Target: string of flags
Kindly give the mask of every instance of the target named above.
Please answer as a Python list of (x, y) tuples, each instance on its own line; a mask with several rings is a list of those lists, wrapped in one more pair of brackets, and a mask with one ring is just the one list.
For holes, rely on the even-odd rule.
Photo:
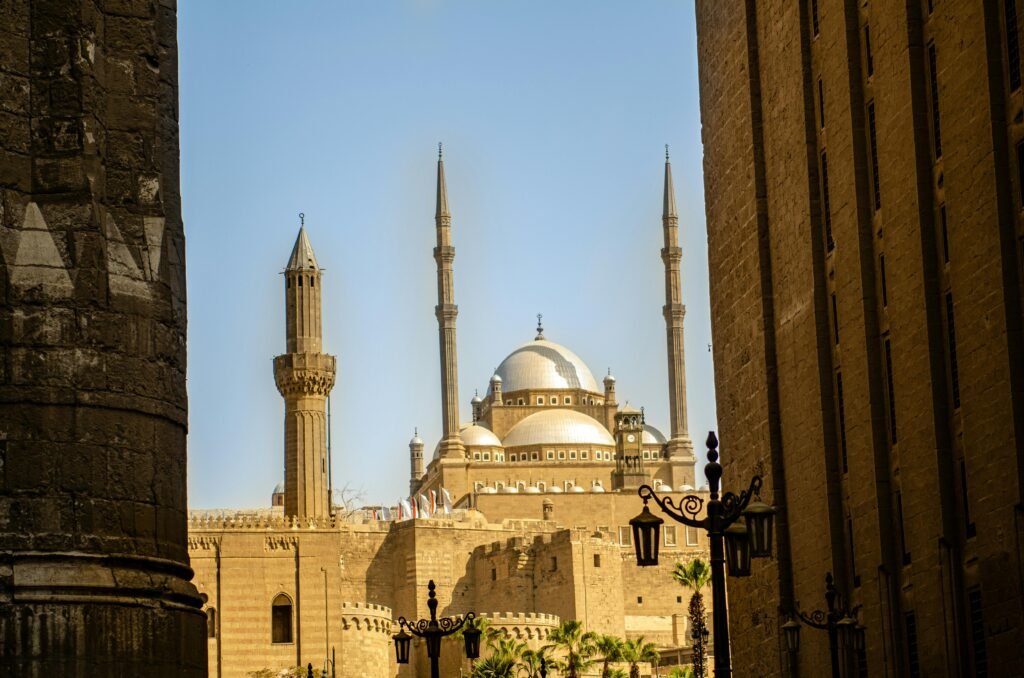
[(404, 498), (400, 498), (395, 507), (385, 507), (369, 509), (373, 520), (390, 521), (400, 521), (433, 517), (439, 514), (446, 516), (450, 515), (452, 511), (452, 499), (446, 488), (440, 488), (440, 496), (436, 490), (430, 490), (426, 493), (421, 493)]

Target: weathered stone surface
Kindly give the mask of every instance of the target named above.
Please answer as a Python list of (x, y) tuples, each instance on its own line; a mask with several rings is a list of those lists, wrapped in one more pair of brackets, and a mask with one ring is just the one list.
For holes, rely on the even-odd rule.
[(13, 0), (0, 6), (0, 469), (0, 674), (81, 676), (206, 675), (203, 617), (187, 564), (185, 520), (185, 348), (184, 249), (178, 189), (178, 151), (176, 74), (175, 9), (148, 1)]

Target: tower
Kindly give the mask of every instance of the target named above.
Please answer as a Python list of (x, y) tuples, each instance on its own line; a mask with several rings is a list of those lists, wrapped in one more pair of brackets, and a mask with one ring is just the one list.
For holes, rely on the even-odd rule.
[(682, 303), (680, 272), (682, 254), (678, 239), (678, 217), (668, 151), (666, 147), (662, 225), (663, 223), (664, 245), (661, 253), (665, 268), (665, 291), (666, 299), (663, 311), (666, 323), (670, 412), (670, 438), (668, 442), (669, 461), (683, 462), (674, 464), (672, 483), (675, 488), (685, 482), (693, 483), (693, 466), (694, 461), (693, 444), (688, 431), (686, 401), (686, 389), (683, 327), (686, 307)]
[(424, 448), (424, 442), (418, 435), (418, 428), (409, 443), (410, 459), (410, 495), (414, 495), (418, 490), (421, 480), (424, 474), (423, 452)]
[(438, 321), (442, 395), (442, 416), (443, 432), (440, 444), (440, 458), (464, 460), (465, 450), (459, 435), (459, 410), (457, 360), (456, 323), (458, 309), (454, 301), (454, 286), (453, 265), (455, 250), (451, 243), (451, 217), (448, 206), (442, 150), (439, 143), (437, 167), (437, 189), (435, 219), (437, 244), (433, 251), (437, 267), (438, 302), (435, 308), (435, 314)]
[(276, 384), (285, 401), (284, 451), (285, 457), (285, 515), (304, 517), (320, 517), (328, 515), (330, 510), (328, 491), (326, 399), (335, 381), (336, 364), (334, 356), (322, 353), (321, 292), (321, 272), (303, 225), (300, 229), (284, 273), (286, 305), (286, 353), (273, 359)]
[(615, 415), (616, 469), (613, 473), (613, 490), (628, 490), (638, 488), (649, 481), (642, 459), (642, 439), (645, 421), (643, 412), (627, 405)]

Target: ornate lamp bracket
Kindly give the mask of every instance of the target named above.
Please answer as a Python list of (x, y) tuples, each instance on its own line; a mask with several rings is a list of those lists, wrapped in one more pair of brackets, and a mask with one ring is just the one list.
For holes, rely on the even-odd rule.
[(649, 500), (653, 500), (661, 509), (665, 513), (677, 522), (696, 528), (708, 529), (708, 518), (698, 518), (698, 514), (703, 510), (704, 499), (698, 495), (686, 495), (680, 498), (678, 502), (671, 497), (659, 497), (649, 485), (642, 485), (637, 492), (646, 505)]

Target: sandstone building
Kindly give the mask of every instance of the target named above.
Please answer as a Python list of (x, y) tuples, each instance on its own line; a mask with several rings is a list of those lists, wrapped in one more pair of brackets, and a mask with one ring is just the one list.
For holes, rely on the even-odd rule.
[[(398, 617), (427, 617), (427, 581), (436, 581), (441, 615), (477, 612), (533, 647), (542, 645), (560, 620), (578, 619), (590, 630), (626, 637), (644, 636), (672, 654), (685, 656), (691, 643), (686, 613), (690, 595), (670, 578), (675, 562), (706, 555), (706, 536), (679, 524), (664, 528), (665, 553), (660, 568), (637, 568), (627, 522), (641, 510), (636, 487), (649, 482), (664, 493), (694, 492), (694, 456), (686, 421), (678, 224), (670, 166), (666, 160), (663, 223), (666, 282), (665, 314), (670, 368), (671, 431), (667, 437), (645, 421), (643, 411), (618, 405), (615, 378), (608, 374), (599, 385), (586, 363), (569, 349), (545, 337), (539, 322), (536, 336), (511, 352), (489, 379), (486, 397), (471, 400), (472, 421), (459, 421), (453, 233), (442, 159), (438, 160), (435, 222), (443, 435), (424, 468), (424, 442), (416, 435), (409, 444), (411, 494), (441, 497), (450, 492), (453, 508), (428, 517), (394, 520), (368, 510), (346, 511), (332, 505), (325, 417), (326, 395), (335, 384), (335, 357), (323, 353), (321, 272), (304, 226), (299, 232), (285, 271), (286, 353), (274, 359), (275, 380), (285, 402), (283, 486), (275, 487), (270, 510), (255, 512), (193, 513), (189, 525), (189, 554), (207, 617), (210, 676), (239, 677), (264, 668), (275, 670), (337, 658), (337, 676), (428, 676), (424, 647), (416, 644), (410, 666), (394, 665), (391, 637)], [(442, 654), (442, 675), (459, 675), (462, 652), (454, 643)]]
[(179, 189), (176, 14), (174, 0), (125, 2), (6, 0), (0, 3), (0, 674), (7, 676), (205, 676), (204, 619), (186, 560), (186, 513), (185, 268)]
[(1017, 0), (697, 1), (697, 23), (717, 399), (727, 483), (740, 484), (762, 463), (778, 517), (777, 561), (755, 565), (752, 579), (730, 581), (730, 618), (737, 675), (818, 675), (829, 662), (826, 634), (805, 628), (793, 667), (779, 628), (788, 610), (823, 608), (823, 576), (830, 570), (868, 628), (859, 675), (1020, 676), (1024, 626), (1021, 571), (1024, 566), (1024, 348), (1021, 301), (1024, 248), (1024, 119), (1021, 80), (1021, 5)]

